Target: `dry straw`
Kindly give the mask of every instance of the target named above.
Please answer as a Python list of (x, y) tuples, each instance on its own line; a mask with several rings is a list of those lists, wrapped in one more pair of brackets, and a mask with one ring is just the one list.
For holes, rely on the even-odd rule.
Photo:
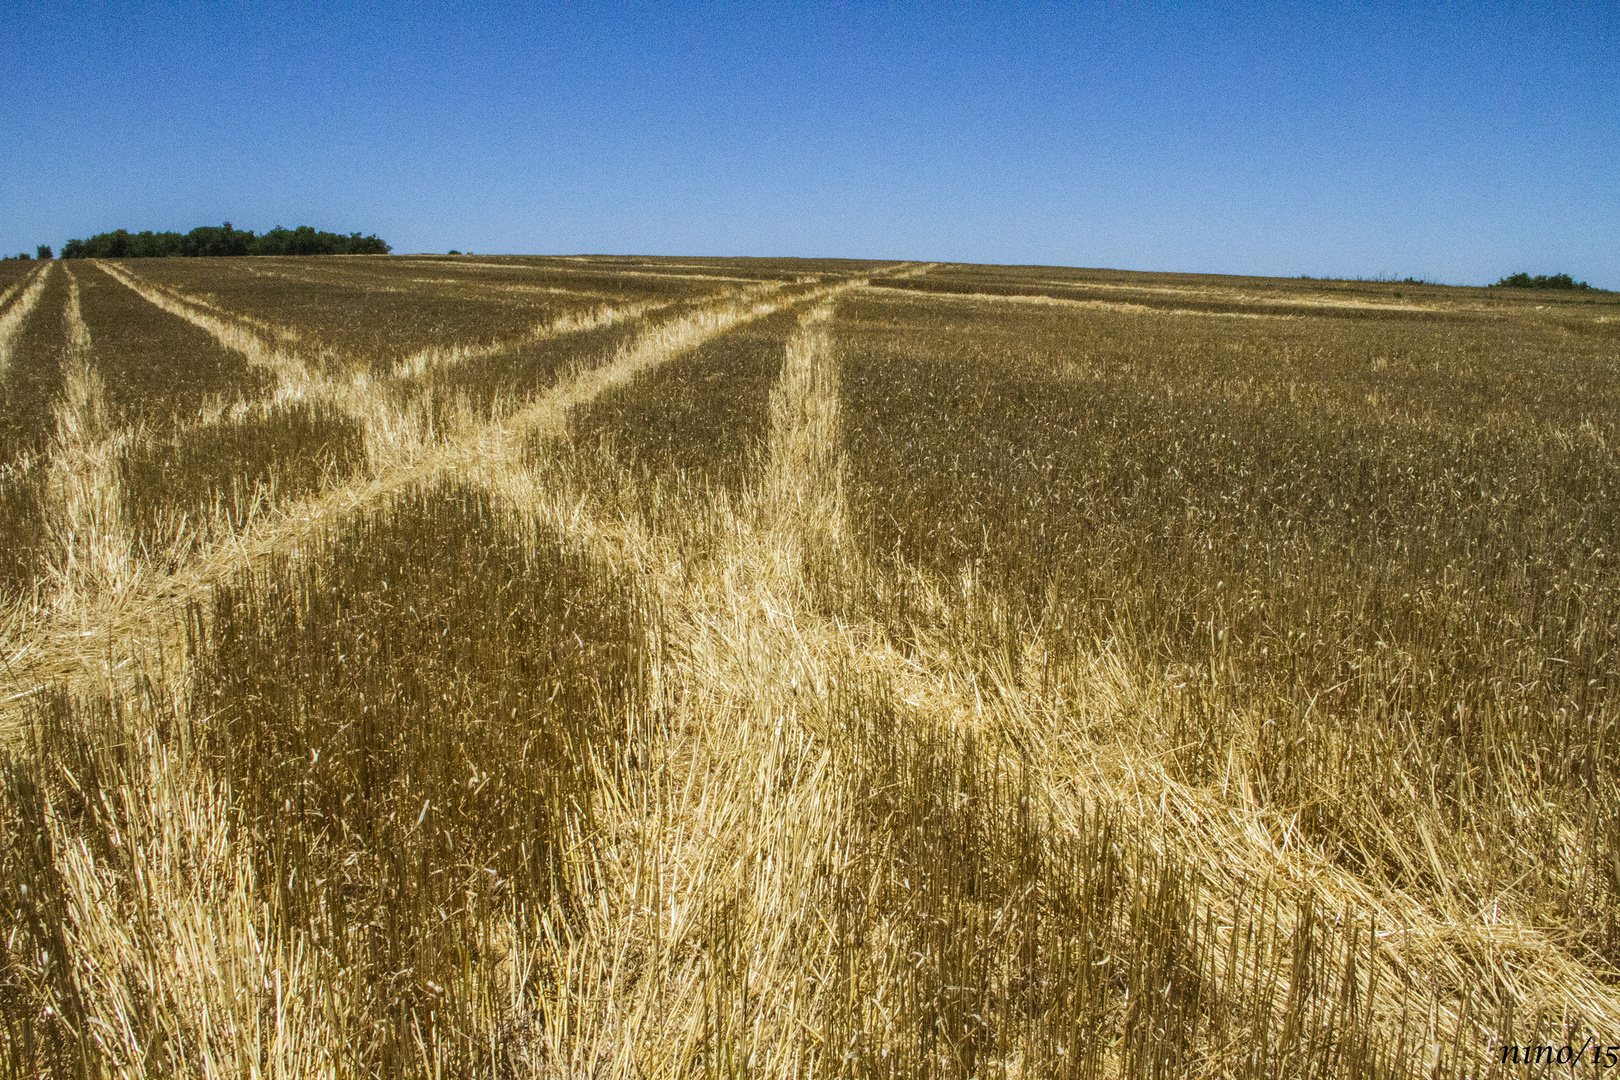
[[(97, 615), (115, 632), (75, 640), (66, 621), (11, 647), (31, 682), (26, 743), (8, 758), (0, 803), (0, 1035), (13, 1072), (85, 1075), (1505, 1076), (1499, 1043), (1582, 1046), (1614, 1025), (1615, 884), (1608, 687), (1610, 424), (1566, 394), (1502, 398), (1522, 379), (1606, 401), (1614, 340), (1597, 320), (1449, 310), (1445, 324), (1236, 319), (998, 300), (996, 290), (1046, 297), (1054, 271), (936, 268), (956, 297), (866, 287), (922, 268), (772, 267), (776, 281), (400, 370), (290, 349), (285, 361), (347, 376), (369, 425), (414, 408), (450, 418), (272, 512), (240, 520)], [(1200, 303), (1253, 308), (1257, 286), (1202, 282)], [(606, 262), (537, 262), (527, 273), (609, 273)], [(1266, 303), (1307, 306), (1297, 288), (1267, 285)], [(215, 308), (135, 283), (196, 315)], [(364, 278), (347, 263), (302, 276)], [(263, 341), (305, 341), (239, 320)], [(546, 342), (580, 345), (572, 368)]]

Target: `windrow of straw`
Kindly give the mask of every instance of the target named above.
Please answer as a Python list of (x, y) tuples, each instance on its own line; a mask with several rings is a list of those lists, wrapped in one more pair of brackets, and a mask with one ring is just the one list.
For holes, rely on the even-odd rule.
[(0, 317), (0, 386), (4, 392), (0, 410), (0, 609), (32, 606), (50, 547), (45, 532), (46, 470), (41, 459), (55, 435), (54, 401), (62, 389), (66, 333), (65, 318), (69, 287), (66, 277), (49, 264), (16, 284), (22, 287)]

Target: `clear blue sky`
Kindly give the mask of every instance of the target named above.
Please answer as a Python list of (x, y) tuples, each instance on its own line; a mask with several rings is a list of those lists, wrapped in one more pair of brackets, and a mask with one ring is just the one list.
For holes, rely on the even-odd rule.
[(223, 221), (260, 231), (278, 224), (379, 233), (400, 251), (854, 256), (1289, 275), (1409, 275), (1480, 284), (1514, 271), (1563, 272), (1620, 290), (1620, 3), (1500, 6), (875, 5), (853, 4), (484, 7), (408, 5), (360, 14), (276, 5), (93, 6), (0, 4), (0, 251), (8, 253), (118, 227), (182, 230)]

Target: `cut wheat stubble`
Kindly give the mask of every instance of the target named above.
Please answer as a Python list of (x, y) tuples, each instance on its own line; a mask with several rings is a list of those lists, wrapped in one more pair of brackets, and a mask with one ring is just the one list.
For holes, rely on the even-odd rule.
[[(1156, 731), (1169, 689), (1152, 682), (1158, 669), (1105, 636), (1066, 654), (1055, 692), (1041, 682), (1050, 640), (1020, 621), (991, 566), (942, 575), (925, 566), (887, 566), (849, 515), (872, 504), (845, 453), (844, 427), (869, 407), (870, 380), (849, 380), (837, 351), (850, 292), (806, 296), (807, 315), (785, 344), (763, 446), (738, 493), (678, 492), (692, 521), (663, 528), (609, 512), (547, 448), (569, 430), (569, 413), (607, 390), (659, 384), (638, 378), (663, 363), (620, 351), (611, 366), (435, 446), (442, 468), (495, 493), (496, 501), (647, 588), (659, 613), (659, 645), (647, 649), (651, 736), (638, 747), (635, 777), (596, 757), (595, 829), (567, 840), (579, 859), (558, 875), (585, 901), (570, 911), (478, 913), (474, 969), (494, 973), (473, 996), (430, 997), (449, 983), (403, 989), (419, 1007), (411, 1069), (429, 1071), (486, 1035), (502, 1043), (508, 1069), (543, 1074), (682, 1074), (735, 1066), (757, 1074), (1156, 1075), (1167, 1059), (1214, 1076), (1454, 1074), (1482, 1062), (1487, 1038), (1508, 1033), (1493, 1010), (1504, 996), (1524, 1014), (1614, 1017), (1608, 988), (1581, 972), (1566, 944), (1505, 914), (1482, 927), (1468, 910), (1385, 887), (1313, 849), (1308, 832), (1279, 812), (1240, 759), (1213, 781), (1189, 773), (1190, 752)], [(376, 1000), (342, 990), (332, 1006), (360, 1026), (347, 1033), (299, 1011), (317, 980), (305, 951), (277, 966), (288, 992), (279, 1022), (320, 1029), (299, 1053), (367, 1053)], [(895, 636), (861, 610), (873, 586), (909, 589), (919, 625)], [(992, 650), (968, 653), (931, 623), (962, 616), (996, 632)], [(221, 1041), (263, 1063), (295, 1051), (258, 1034)], [(1068, 377), (1096, 379), (1106, 360), (1084, 355), (1045, 366)], [(1446, 838), (1422, 821), (1428, 852), (1401, 852), (1435, 864)], [(435, 1017), (460, 1016), (467, 1026), (447, 1037)], [(400, 823), (437, 821), (426, 802)], [(1496, 979), (1471, 1001), (1453, 988)], [(938, 424), (915, 429), (924, 441), (952, 434)], [(360, 622), (387, 637), (393, 616)], [(342, 516), (320, 513), (315, 536)], [(907, 512), (898, 486), (885, 505)]]

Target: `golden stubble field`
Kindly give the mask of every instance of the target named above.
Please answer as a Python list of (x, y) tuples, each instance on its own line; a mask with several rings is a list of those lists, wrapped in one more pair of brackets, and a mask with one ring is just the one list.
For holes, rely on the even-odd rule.
[(959, 265), (716, 259), (340, 257), (9, 264), (0, 285), (0, 1071), (15, 1076), (1520, 1076), (1566, 1049), (1594, 1069), (1620, 1037), (1620, 429), (1620, 298), (1609, 295)]

